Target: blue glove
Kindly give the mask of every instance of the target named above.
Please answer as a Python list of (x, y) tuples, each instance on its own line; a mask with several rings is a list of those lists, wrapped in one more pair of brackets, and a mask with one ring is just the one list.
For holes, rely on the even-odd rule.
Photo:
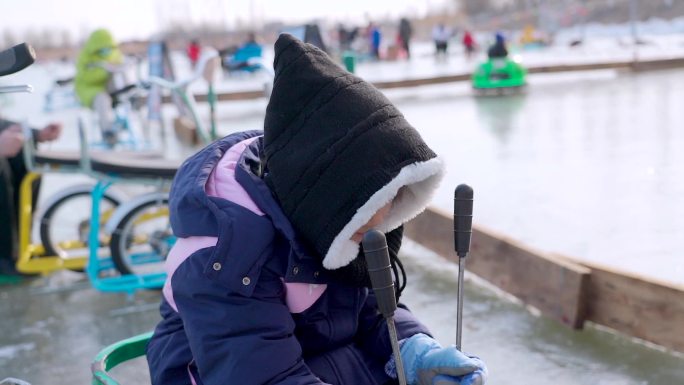
[(488, 373), (487, 369), (483, 361), (481, 361), (478, 357), (470, 356), (468, 357), (477, 361), (480, 366), (478, 369), (473, 372), (460, 376), (454, 377), (440, 374), (433, 379), (433, 385), (484, 385), (486, 381)]
[(482, 385), (486, 382), (487, 370), (483, 361), (476, 357), (468, 357), (456, 349), (453, 345), (445, 348), (432, 338), (424, 334), (416, 334), (403, 342), (400, 350), (407, 381), (411, 385)]

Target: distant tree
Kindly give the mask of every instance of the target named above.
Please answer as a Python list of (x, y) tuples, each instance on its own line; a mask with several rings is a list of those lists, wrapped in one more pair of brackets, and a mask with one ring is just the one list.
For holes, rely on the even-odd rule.
[(74, 43), (73, 40), (71, 33), (68, 29), (63, 29), (61, 32), (61, 38), (60, 45), (67, 48), (72, 47)]
[(57, 31), (49, 28), (42, 29), (40, 36), (40, 41), (41, 47), (46, 48), (54, 48), (57, 44)]
[(235, 21), (235, 29), (238, 30), (242, 30), (247, 26), (249, 25), (245, 23), (245, 22), (240, 16), (236, 16)]
[(461, 4), (462, 8), (466, 14), (471, 15), (475, 15), (488, 12), (492, 10), (493, 5), (491, 0), (457, 0), (456, 2)]
[(5, 29), (3, 33), (3, 47), (0, 47), (0, 49), (3, 49), (8, 48), (15, 45), (19, 43), (18, 39), (15, 34), (11, 29)]
[(38, 48), (42, 47), (41, 36), (39, 32), (32, 28), (30, 28), (24, 32), (24, 41), (33, 46)]

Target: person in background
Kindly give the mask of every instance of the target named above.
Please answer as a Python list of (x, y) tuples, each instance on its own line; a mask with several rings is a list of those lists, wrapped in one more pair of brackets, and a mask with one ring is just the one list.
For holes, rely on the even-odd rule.
[(348, 51), (354, 49), (353, 45), (356, 38), (359, 32), (359, 27), (351, 27), (347, 28), (344, 24), (340, 23), (337, 28), (337, 34), (340, 52)]
[(380, 58), (380, 50), (382, 35), (380, 28), (375, 24), (371, 22), (368, 28), (369, 40), (371, 52), (371, 57), (377, 60), (381, 59)]
[(433, 28), (432, 35), (433, 40), (435, 44), (436, 51), (435, 55), (438, 57), (446, 57), (447, 53), (449, 39), (452, 37), (452, 32), (450, 28), (446, 27), (444, 23), (439, 23)]
[(193, 39), (187, 47), (187, 48), (186, 52), (191, 64), (191, 66), (193, 69), (195, 68), (200, 56), (201, 51), (201, 47), (198, 40), (197, 39)]
[[(0, 275), (19, 275), (15, 267), (16, 260), (18, 256), (18, 226), (19, 204), (19, 190), (21, 182), (27, 173), (22, 150), (25, 139), (22, 128), (19, 124), (0, 118)], [(37, 142), (48, 142), (58, 138), (62, 130), (61, 123), (52, 123), (39, 130), (33, 130), (33, 136)], [(34, 194), (34, 206), (38, 196), (40, 183), (39, 179), (33, 184)]]
[(410, 42), (413, 32), (413, 30), (410, 21), (405, 17), (400, 19), (399, 28), (399, 36), (401, 43), (401, 47), (404, 51), (407, 58), (410, 58)]
[(255, 70), (260, 67), (250, 64), (250, 59), (262, 58), (262, 46), (257, 42), (257, 38), (255, 32), (249, 32), (244, 43), (237, 48), (233, 55), (224, 59), (224, 66), (230, 71), (245, 70), (250, 72)]
[(504, 35), (500, 32), (495, 33), (495, 42), (488, 50), (488, 56), (490, 59), (501, 58), (505, 58), (508, 56), (508, 52)]
[(75, 78), (75, 92), (81, 104), (86, 107), (92, 109), (96, 112), (103, 139), (112, 147), (117, 141), (118, 129), (114, 125), (113, 100), (111, 94), (125, 86), (125, 81), (115, 84), (113, 72), (123, 64), (123, 55), (110, 32), (105, 29), (98, 29), (91, 34), (79, 54), (77, 61), (77, 68)]
[(337, 26), (337, 34), (338, 44), (340, 52), (343, 52), (350, 49), (349, 37), (349, 33), (346, 28), (341, 22)]
[(469, 30), (465, 30), (463, 36), (462, 42), (466, 56), (469, 60), (471, 58), (476, 48), (475, 43), (475, 41), (470, 31)]

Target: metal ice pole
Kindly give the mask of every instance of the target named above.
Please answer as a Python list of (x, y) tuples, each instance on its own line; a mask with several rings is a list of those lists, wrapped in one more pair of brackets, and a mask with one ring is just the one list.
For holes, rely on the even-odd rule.
[(385, 235), (381, 232), (376, 230), (369, 230), (364, 234), (362, 242), (363, 250), (366, 260), (369, 274), (372, 285), (377, 301), (379, 310), (385, 319), (387, 323), (390, 339), (395, 360), (398, 379), (401, 385), (407, 385), (403, 364), (401, 357), (397, 332), (393, 317), (397, 307), (394, 286), (391, 273), (391, 267)]
[(465, 266), (465, 260), (469, 252), (472, 232), (473, 196), (473, 189), (464, 183), (456, 187), (454, 198), (454, 234), (455, 250), (459, 258), (459, 269), (457, 294), (458, 298), (457, 317), (456, 344), (457, 349), (461, 351), (462, 343), (462, 317), (464, 293), (463, 292), (463, 286)]

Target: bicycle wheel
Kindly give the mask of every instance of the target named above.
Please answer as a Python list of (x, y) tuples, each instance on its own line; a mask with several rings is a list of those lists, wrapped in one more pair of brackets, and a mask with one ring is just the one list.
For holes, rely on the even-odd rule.
[(175, 237), (172, 233), (169, 220), (168, 197), (160, 200), (145, 201), (131, 209), (116, 225), (111, 235), (110, 250), (113, 263), (115, 267), (122, 275), (156, 273), (163, 271), (163, 264), (171, 247), (175, 242)]
[[(40, 218), (40, 239), (44, 248), (46, 256), (58, 256), (62, 258), (78, 255), (88, 255), (88, 241), (90, 226), (92, 202), (91, 195), (92, 186), (80, 186), (51, 202)], [(105, 193), (101, 206), (100, 228), (102, 232), (99, 238), (102, 245), (107, 245), (107, 240), (104, 234), (104, 225), (120, 202), (118, 198), (111, 194)]]

